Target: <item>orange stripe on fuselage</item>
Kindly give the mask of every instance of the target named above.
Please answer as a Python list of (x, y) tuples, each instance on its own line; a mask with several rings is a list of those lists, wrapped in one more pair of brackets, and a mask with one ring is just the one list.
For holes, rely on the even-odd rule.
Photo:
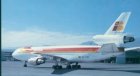
[(85, 52), (98, 52), (96, 51), (100, 48), (54, 48), (50, 49), (43, 49), (43, 52), (67, 52), (65, 53), (72, 52), (80, 52), (78, 53), (82, 52), (80, 53)]
[(24, 49), (26, 53), (34, 52), (39, 53), (84, 53), (97, 52), (99, 48), (95, 47), (91, 48), (92, 47), (88, 48), (48, 48), (40, 50), (28, 49)]

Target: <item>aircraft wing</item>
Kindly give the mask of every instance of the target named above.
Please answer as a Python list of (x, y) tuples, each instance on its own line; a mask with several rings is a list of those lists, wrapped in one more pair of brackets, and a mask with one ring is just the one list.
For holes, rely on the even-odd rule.
[(140, 47), (134, 47), (130, 48), (126, 48), (125, 51), (139, 51), (140, 53)]
[(119, 52), (118, 48), (117, 47), (114, 43), (109, 43), (107, 44), (103, 44), (99, 50), (101, 50), (98, 52), (105, 53), (112, 53)]

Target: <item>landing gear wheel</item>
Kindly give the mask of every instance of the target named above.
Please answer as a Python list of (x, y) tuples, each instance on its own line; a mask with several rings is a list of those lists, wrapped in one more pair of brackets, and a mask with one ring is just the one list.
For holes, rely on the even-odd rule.
[(77, 68), (80, 69), (81, 67), (81, 65), (77, 65)]
[(57, 65), (53, 65), (52, 68), (55, 69), (62, 69), (62, 66), (60, 65), (61, 66)]
[(24, 64), (24, 67), (27, 67), (27, 64)]
[(52, 68), (55, 69), (56, 69), (56, 65), (53, 65)]
[(75, 69), (80, 69), (81, 67), (81, 65), (72, 65), (72, 68)]
[(77, 69), (77, 66), (76, 65), (72, 65), (73, 70), (74, 69)]
[(66, 67), (67, 69), (71, 69), (71, 65), (67, 65)]
[(59, 69), (62, 69), (62, 66), (60, 64)]

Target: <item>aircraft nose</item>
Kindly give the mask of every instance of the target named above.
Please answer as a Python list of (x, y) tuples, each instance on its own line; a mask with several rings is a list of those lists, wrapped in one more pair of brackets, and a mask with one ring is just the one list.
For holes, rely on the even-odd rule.
[(16, 49), (12, 54), (13, 57), (16, 58), (17, 58), (19, 49)]

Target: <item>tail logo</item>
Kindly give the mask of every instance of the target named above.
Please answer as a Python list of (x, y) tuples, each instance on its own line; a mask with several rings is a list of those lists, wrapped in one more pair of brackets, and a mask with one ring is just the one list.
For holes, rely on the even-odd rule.
[(114, 31), (121, 32), (124, 28), (123, 23), (124, 25), (123, 21), (117, 21), (115, 24), (115, 25), (112, 31)]

